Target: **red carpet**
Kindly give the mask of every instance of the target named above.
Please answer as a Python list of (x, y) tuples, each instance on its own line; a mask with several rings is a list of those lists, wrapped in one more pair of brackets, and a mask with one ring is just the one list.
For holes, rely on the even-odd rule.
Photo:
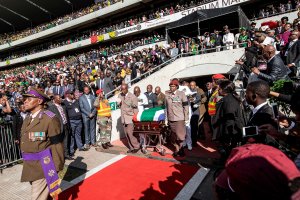
[(107, 200), (159, 200), (161, 199), (166, 200), (173, 199), (194, 174), (197, 172), (198, 168), (193, 166), (149, 159), (130, 156), (127, 156), (100, 171), (76, 185), (60, 194), (59, 200), (73, 199), (86, 200), (96, 199)]

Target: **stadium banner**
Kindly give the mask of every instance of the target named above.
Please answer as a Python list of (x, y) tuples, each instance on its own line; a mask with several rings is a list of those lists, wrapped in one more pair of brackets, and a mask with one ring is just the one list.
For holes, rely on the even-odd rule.
[(208, 3), (195, 7), (179, 12), (175, 13), (171, 15), (165, 16), (161, 18), (152, 20), (141, 24), (141, 30), (143, 30), (156, 27), (174, 22), (179, 20), (196, 11), (205, 9), (209, 9), (222, 8), (235, 5), (249, 1), (250, 0), (216, 0), (218, 1), (213, 1), (209, 3)]
[(90, 37), (91, 44), (97, 43), (97, 35), (95, 35), (93, 36)]
[(104, 41), (104, 35), (98, 35), (97, 38), (98, 42)]
[(196, 11), (205, 9), (209, 9), (222, 8), (239, 4), (250, 1), (251, 0), (215, 0), (217, 1), (212, 1), (212, 2), (197, 6), (180, 12), (180, 14), (184, 17)]
[(141, 25), (139, 24), (137, 25), (133, 25), (135, 26), (128, 27), (115, 31), (116, 33), (116, 37), (125, 35), (136, 32), (141, 30)]
[(110, 32), (108, 34), (110, 38), (115, 38), (116, 36), (116, 32), (114, 31)]

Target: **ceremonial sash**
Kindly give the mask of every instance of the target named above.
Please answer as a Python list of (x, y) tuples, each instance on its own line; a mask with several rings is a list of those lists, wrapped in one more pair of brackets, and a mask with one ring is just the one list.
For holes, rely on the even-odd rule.
[(61, 181), (58, 176), (52, 157), (50, 149), (47, 149), (38, 153), (22, 153), (23, 160), (30, 161), (39, 160), (42, 167), (47, 184), (50, 194), (53, 198), (57, 196), (60, 192), (61, 194), (61, 189), (59, 186)]

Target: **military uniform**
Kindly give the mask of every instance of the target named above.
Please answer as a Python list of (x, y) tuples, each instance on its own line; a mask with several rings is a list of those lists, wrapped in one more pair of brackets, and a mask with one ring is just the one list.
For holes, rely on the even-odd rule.
[(189, 105), (187, 99), (187, 98), (184, 92), (177, 90), (173, 93), (170, 91), (166, 91), (165, 99), (166, 111), (166, 116), (171, 129), (172, 134), (171, 136), (172, 142), (176, 148), (177, 152), (182, 145), (182, 144), (185, 139), (186, 134), (185, 121), (189, 121)]
[(133, 120), (133, 115), (138, 112), (138, 100), (136, 96), (129, 92), (125, 95), (121, 94), (120, 93), (118, 97), (121, 101), (121, 121), (123, 125), (124, 131), (127, 138), (130, 149), (130, 150), (139, 149), (140, 147), (139, 143), (137, 139), (133, 134), (133, 123), (132, 118)]
[(107, 99), (99, 100), (99, 97), (95, 99), (94, 105), (97, 109), (97, 123), (99, 126), (99, 128), (100, 140), (96, 142), (100, 142), (102, 144), (109, 143), (111, 139), (112, 122), (111, 117), (111, 109), (109, 103), (109, 102)]
[[(23, 167), (21, 179), (21, 182), (30, 182), (32, 185), (32, 191), (31, 193), (32, 199), (46, 200), (49, 196), (49, 188), (47, 188), (47, 181), (52, 178), (53, 187), (50, 192), (51, 195), (55, 195), (59, 193), (59, 180), (56, 172), (62, 170), (64, 165), (64, 156), (63, 137), (61, 133), (60, 120), (50, 111), (42, 109), (32, 114), (27, 116), (24, 121), (21, 130), (20, 146), (23, 158)], [(41, 92), (31, 90), (32, 94), (26, 94), (27, 96), (31, 96), (39, 99)], [(44, 170), (51, 165), (54, 170), (49, 170), (46, 178)], [(46, 151), (48, 151), (48, 156), (44, 156)], [(42, 159), (44, 159), (42, 164)]]

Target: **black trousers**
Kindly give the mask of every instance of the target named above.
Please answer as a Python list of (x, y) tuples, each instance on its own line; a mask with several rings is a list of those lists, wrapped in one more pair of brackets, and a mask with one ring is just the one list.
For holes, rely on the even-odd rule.
[(198, 127), (199, 115), (192, 115), (191, 118), (190, 122), (191, 126), (191, 133), (192, 143), (195, 144), (197, 143), (198, 135)]
[(65, 125), (63, 125), (63, 131), (64, 139), (63, 137), (64, 151), (64, 155), (65, 157), (69, 155), (70, 151), (69, 149), (70, 145), (70, 141), (69, 136), (70, 138), (69, 131), (69, 126)]

